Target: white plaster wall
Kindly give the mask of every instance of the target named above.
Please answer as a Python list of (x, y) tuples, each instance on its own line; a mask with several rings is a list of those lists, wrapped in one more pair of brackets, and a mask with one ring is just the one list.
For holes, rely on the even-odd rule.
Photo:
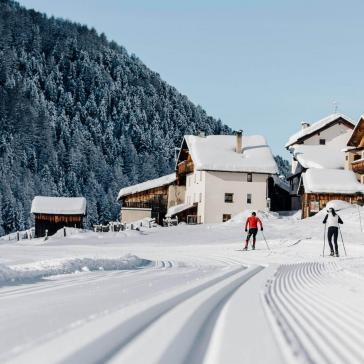
[(185, 203), (191, 204), (196, 203), (198, 207), (197, 210), (197, 215), (200, 216), (202, 223), (202, 216), (205, 209), (205, 200), (206, 202), (205, 193), (205, 189), (206, 171), (196, 171), (193, 173), (191, 173), (186, 176), (186, 182)]
[[(247, 173), (219, 172), (212, 172), (208, 171), (204, 172), (205, 192), (204, 201), (205, 201), (203, 213), (201, 215), (201, 222), (206, 223), (218, 223), (222, 222), (223, 214), (230, 214), (233, 216), (247, 209), (253, 211), (266, 209), (267, 183), (268, 174), (257, 174), (253, 173), (253, 182), (247, 182)], [(233, 203), (225, 203), (225, 193), (234, 193)], [(252, 194), (252, 204), (247, 204), (247, 193)]]
[(151, 218), (151, 209), (144, 208), (121, 208), (121, 222), (124, 223), (130, 223), (147, 218)]
[(329, 128), (324, 130), (319, 133), (317, 133), (304, 141), (303, 144), (308, 145), (320, 145), (319, 140), (322, 139), (326, 139), (326, 143), (330, 141), (336, 137), (350, 130), (346, 125), (342, 124), (335, 124)]
[(167, 208), (169, 208), (176, 205), (181, 204), (185, 202), (185, 195), (186, 187), (184, 186), (170, 185), (168, 189), (168, 203)]

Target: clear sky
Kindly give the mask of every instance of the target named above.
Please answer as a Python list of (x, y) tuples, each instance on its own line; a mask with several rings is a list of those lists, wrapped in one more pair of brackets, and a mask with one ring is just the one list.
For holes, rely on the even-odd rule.
[(135, 53), (147, 66), (159, 73), (161, 77), (206, 110), (208, 114), (219, 118), (234, 129), (242, 129), (248, 134), (262, 134), (266, 136), (275, 153), (286, 155), (283, 147), (289, 135), (296, 131), (303, 120), (313, 122), (333, 112), (334, 102), (338, 102), (338, 109), (356, 121), (364, 111), (364, 60), (364, 27), (363, 22), (364, 0), (295, 0), (104, 0), (20, 0), (21, 4), (57, 17), (67, 18), (93, 27), (125, 47), (131, 53)]

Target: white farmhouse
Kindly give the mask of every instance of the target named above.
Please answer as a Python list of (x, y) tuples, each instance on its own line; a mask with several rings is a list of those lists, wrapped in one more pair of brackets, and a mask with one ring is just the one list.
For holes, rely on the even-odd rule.
[[(188, 135), (184, 137), (179, 154), (176, 167), (177, 179), (177, 185), (185, 187), (185, 200), (183, 204), (169, 208), (167, 216), (172, 217), (177, 215), (181, 219), (190, 222), (192, 218), (197, 223), (217, 223), (229, 220), (234, 215), (244, 210), (262, 210), (270, 208), (270, 195), (278, 200), (282, 200), (275, 195), (277, 183), (281, 186), (285, 187), (276, 176), (278, 172), (276, 163), (270, 149), (264, 137), (258, 135), (254, 136), (243, 136), (241, 131), (235, 135), (221, 135), (199, 136)], [(188, 210), (188, 216), (183, 216), (184, 210)]]

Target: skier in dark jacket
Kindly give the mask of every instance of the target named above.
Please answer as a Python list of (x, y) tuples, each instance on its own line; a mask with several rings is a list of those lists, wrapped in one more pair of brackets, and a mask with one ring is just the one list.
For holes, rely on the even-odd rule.
[[(249, 232), (248, 233), (245, 246), (243, 250), (247, 250), (250, 238), (253, 237), (253, 242), (252, 249), (255, 250), (256, 237), (258, 230), (258, 223), (260, 226), (262, 232), (263, 230), (263, 226), (261, 220), (257, 217), (255, 212), (252, 212), (251, 216), (247, 218), (245, 226), (245, 232)], [(249, 226), (249, 231), (248, 229)]]
[(334, 256), (334, 251), (332, 241), (332, 237), (334, 240), (335, 253), (336, 257), (339, 257), (338, 246), (337, 242), (338, 238), (339, 224), (343, 224), (343, 222), (339, 215), (337, 215), (335, 209), (333, 208), (329, 208), (328, 212), (325, 217), (323, 221), (324, 224), (327, 224), (328, 230), (328, 240), (330, 248), (330, 256)]

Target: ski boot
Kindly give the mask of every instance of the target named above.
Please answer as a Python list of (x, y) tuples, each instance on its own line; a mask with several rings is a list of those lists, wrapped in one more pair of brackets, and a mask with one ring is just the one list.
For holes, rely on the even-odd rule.
[(339, 257), (339, 253), (337, 251), (335, 255), (337, 257)]
[(334, 251), (331, 251), (330, 254), (330, 256), (334, 256)]
[(253, 244), (252, 249), (253, 250), (255, 250), (255, 246)]
[(245, 247), (244, 246), (243, 251), (247, 251), (248, 249), (249, 248)]

